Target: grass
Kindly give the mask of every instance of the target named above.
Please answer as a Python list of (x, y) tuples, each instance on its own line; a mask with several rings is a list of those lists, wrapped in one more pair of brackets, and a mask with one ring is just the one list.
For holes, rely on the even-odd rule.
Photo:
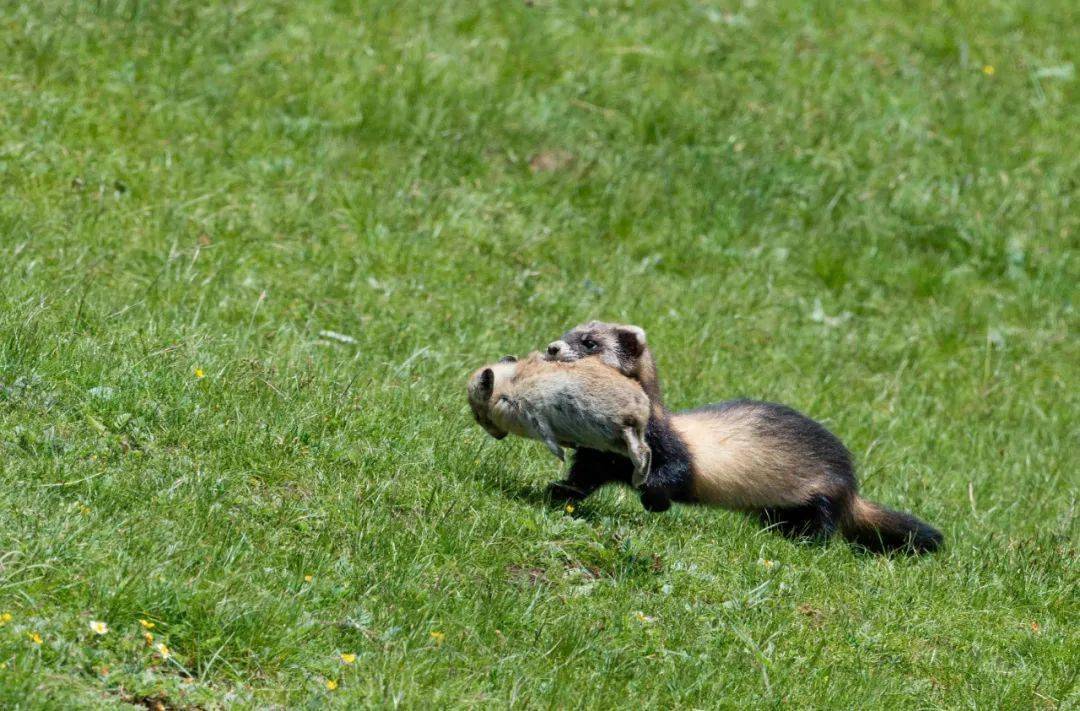
[[(1077, 313), (1080, 146), (1078, 6), (1071, 2), (741, 2), (225, 3), (48, 0), (0, 5), (0, 605), (0, 705), (25, 708), (167, 703), (177, 706), (648, 707), (1070, 708), (1078, 704), (1077, 507), (1080, 356)], [(844, 544), (796, 546), (729, 512), (688, 508), (647, 516), (629, 491), (607, 490), (569, 513), (542, 501), (560, 466), (537, 442), (490, 440), (467, 416), (463, 379), (479, 363), (542, 346), (570, 325), (596, 316), (646, 327), (673, 408), (744, 395), (786, 402), (822, 420), (855, 451), (868, 497), (917, 513), (946, 532), (947, 550), (919, 560), (862, 556)], [(140, 618), (171, 651), (167, 661), (144, 642)]]

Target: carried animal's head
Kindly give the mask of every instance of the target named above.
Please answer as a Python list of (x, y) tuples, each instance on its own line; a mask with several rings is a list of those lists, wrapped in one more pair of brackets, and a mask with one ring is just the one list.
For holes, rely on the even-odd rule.
[(492, 407), (500, 396), (498, 392), (500, 384), (513, 375), (517, 367), (517, 359), (512, 356), (505, 356), (499, 362), (482, 367), (473, 373), (468, 382), (468, 400), (475, 419), (491, 436), (497, 439), (503, 438), (509, 433), (492, 420)]

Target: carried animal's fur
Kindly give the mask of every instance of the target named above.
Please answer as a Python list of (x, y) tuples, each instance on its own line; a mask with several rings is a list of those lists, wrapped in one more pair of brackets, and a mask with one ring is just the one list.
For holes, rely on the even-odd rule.
[(595, 360), (572, 362), (550, 362), (535, 353), (519, 361), (511, 357), (478, 369), (469, 380), (468, 397), (475, 419), (492, 436), (500, 439), (508, 433), (541, 441), (562, 461), (562, 447), (583, 447), (621, 455), (633, 462), (632, 483), (640, 487), (646, 480), (650, 469), (651, 451), (645, 440), (651, 402), (638, 382)]
[[(918, 552), (936, 550), (944, 540), (940, 532), (915, 517), (873, 503), (860, 496), (851, 455), (839, 439), (819, 423), (786, 406), (744, 398), (671, 414), (664, 405), (656, 367), (641, 327), (593, 321), (571, 329), (548, 347), (546, 358), (559, 362), (600, 362), (640, 382), (650, 398), (651, 411), (646, 440), (653, 451), (652, 470), (642, 493), (642, 505), (653, 511), (666, 510), (673, 501), (716, 505), (757, 514), (765, 524), (793, 537), (827, 537), (837, 530), (853, 541), (874, 551), (904, 550)], [(627, 479), (627, 463), (606, 454), (579, 448), (566, 480), (553, 485), (552, 492), (559, 497), (583, 498), (603, 484)]]

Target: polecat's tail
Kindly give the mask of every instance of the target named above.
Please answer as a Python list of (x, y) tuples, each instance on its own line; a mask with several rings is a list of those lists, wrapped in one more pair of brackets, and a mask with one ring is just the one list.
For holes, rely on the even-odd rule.
[(893, 510), (855, 495), (843, 519), (841, 526), (844, 537), (873, 552), (884, 553), (897, 551), (917, 554), (932, 552), (940, 547), (944, 539), (940, 531), (910, 514)]

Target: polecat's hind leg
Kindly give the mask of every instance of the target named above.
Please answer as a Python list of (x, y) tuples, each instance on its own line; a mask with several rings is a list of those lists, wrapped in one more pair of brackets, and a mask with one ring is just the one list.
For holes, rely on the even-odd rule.
[(624, 427), (623, 432), (623, 438), (627, 448), (628, 456), (634, 464), (634, 470), (632, 478), (632, 485), (639, 489), (644, 486), (650, 472), (652, 455), (651, 448), (646, 444), (643, 431), (639, 431), (633, 427)]
[(783, 508), (764, 508), (759, 511), (759, 516), (763, 525), (777, 531), (788, 538), (822, 540), (828, 539), (836, 530), (838, 525), (838, 515), (835, 502), (829, 496), (817, 495), (802, 506)]

